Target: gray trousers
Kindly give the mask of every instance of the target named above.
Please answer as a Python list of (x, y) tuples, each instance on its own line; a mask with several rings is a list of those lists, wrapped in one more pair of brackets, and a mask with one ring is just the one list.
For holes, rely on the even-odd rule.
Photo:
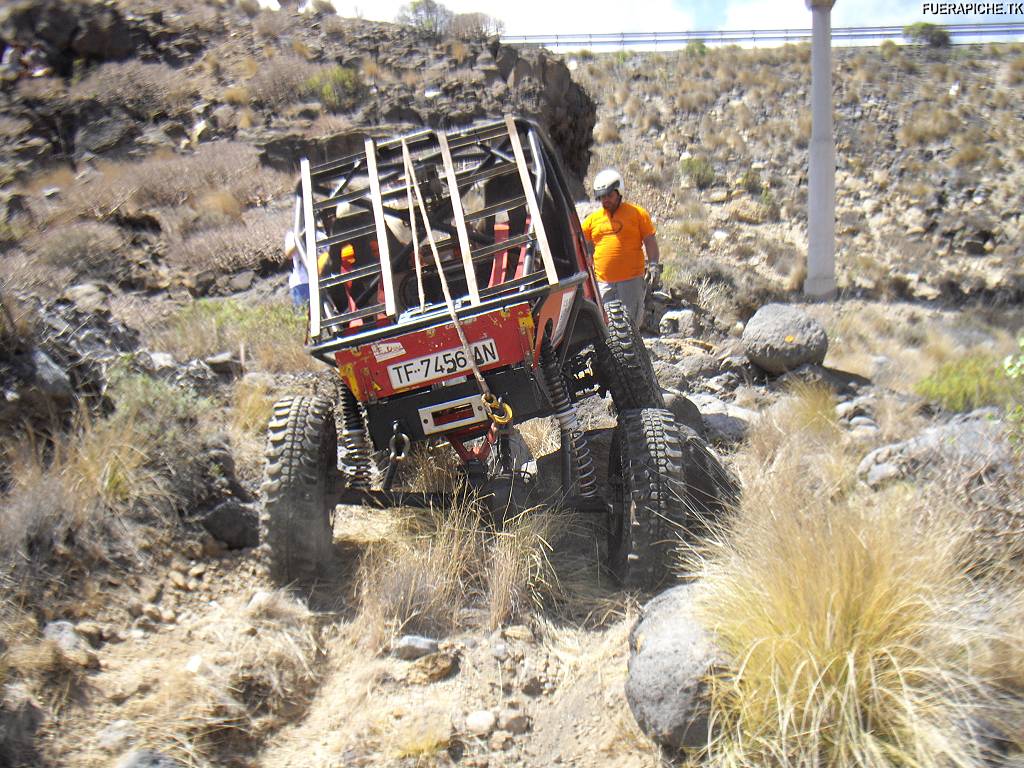
[(603, 301), (611, 299), (616, 299), (622, 302), (636, 327), (640, 328), (646, 294), (646, 281), (643, 275), (624, 281), (610, 283), (598, 282), (599, 291)]

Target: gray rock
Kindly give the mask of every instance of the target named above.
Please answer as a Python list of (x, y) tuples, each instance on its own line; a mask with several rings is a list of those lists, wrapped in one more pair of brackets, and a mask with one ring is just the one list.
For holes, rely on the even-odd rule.
[(726, 403), (708, 394), (694, 393), (689, 398), (700, 411), (708, 440), (713, 443), (730, 445), (741, 442), (745, 439), (751, 422), (758, 417), (756, 412)]
[(657, 380), (662, 387), (666, 389), (682, 391), (688, 389), (688, 381), (686, 376), (680, 367), (672, 363), (661, 360), (655, 359), (653, 364)]
[(109, 753), (124, 751), (137, 736), (137, 728), (131, 720), (120, 719), (115, 721), (100, 731), (97, 735), (97, 741), (101, 749)]
[(124, 755), (116, 764), (115, 768), (184, 768), (183, 764), (157, 751), (145, 749), (146, 750), (135, 750)]
[(716, 375), (720, 369), (720, 362), (712, 355), (705, 353), (697, 353), (684, 356), (676, 363), (677, 368), (681, 371), (683, 375), (689, 379), (705, 378)]
[(469, 732), (477, 736), (484, 737), (490, 734), (494, 729), (497, 723), (497, 719), (494, 713), (488, 710), (481, 710), (469, 714), (466, 718), (466, 727)]
[(876, 488), (891, 480), (927, 476), (939, 472), (953, 470), (966, 474), (994, 471), (998, 472), (1008, 468), (1012, 457), (1012, 448), (1007, 440), (998, 409), (988, 408), (953, 417), (948, 423), (929, 428), (910, 440), (877, 448), (866, 455), (858, 465), (858, 475), (872, 487)]
[(110, 287), (102, 283), (89, 282), (75, 285), (70, 287), (64, 291), (63, 297), (77, 305), (81, 309), (88, 312), (109, 312), (109, 297), (111, 292)]
[(676, 390), (669, 389), (663, 391), (665, 408), (672, 412), (677, 423), (683, 424), (691, 428), (703, 439), (707, 439), (704, 421), (701, 413), (697, 406), (684, 394)]
[(78, 651), (91, 652), (91, 646), (87, 639), (79, 634), (72, 623), (65, 621), (54, 621), (45, 625), (42, 635), (45, 639), (55, 643), (64, 651), (70, 653)]
[(856, 416), (849, 420), (852, 427), (872, 427), (876, 428), (878, 426), (874, 420), (866, 416)]
[(60, 404), (69, 403), (73, 398), (75, 393), (68, 375), (42, 350), (36, 349), (32, 351), (31, 358), (35, 374), (34, 387), (48, 399)]
[(828, 337), (822, 325), (801, 309), (781, 304), (769, 304), (760, 308), (745, 326), (742, 336), (745, 351), (750, 360), (759, 367), (771, 373), (782, 373), (807, 363), (822, 364), (828, 349)]
[(5, 687), (3, 699), (0, 703), (0, 765), (23, 766), (42, 765), (43, 761), (37, 751), (36, 742), (36, 735), (44, 720), (43, 712), (35, 703), (30, 694), (19, 685), (9, 684)]
[(686, 309), (682, 310), (671, 310), (664, 313), (659, 324), (659, 330), (661, 335), (679, 334), (688, 337), (697, 336), (699, 329), (696, 314), (693, 310)]
[(641, 729), (656, 742), (674, 749), (699, 747), (707, 744), (710, 731), (706, 679), (720, 658), (713, 636), (698, 622), (693, 609), (694, 584), (685, 584), (664, 592), (645, 605), (629, 636), (630, 655), (625, 690), (627, 702)]
[(222, 502), (200, 518), (200, 522), (207, 531), (218, 540), (226, 545), (228, 549), (238, 549), (256, 546), (259, 542), (258, 513), (251, 507), (232, 499)]
[(438, 651), (438, 641), (426, 637), (414, 635), (406, 635), (397, 640), (392, 646), (392, 654), (397, 657), (406, 660), (414, 660)]
[(230, 352), (223, 352), (218, 354), (207, 357), (204, 361), (214, 373), (231, 378), (236, 378), (241, 376), (243, 372), (242, 363), (234, 353)]
[(520, 735), (530, 730), (531, 725), (531, 721), (528, 715), (521, 711), (512, 709), (506, 709), (499, 714), (498, 721), (498, 727), (502, 730), (514, 735)]
[(228, 281), (227, 287), (230, 292), (242, 292), (250, 289), (255, 281), (256, 275), (253, 270), (245, 270), (232, 276)]

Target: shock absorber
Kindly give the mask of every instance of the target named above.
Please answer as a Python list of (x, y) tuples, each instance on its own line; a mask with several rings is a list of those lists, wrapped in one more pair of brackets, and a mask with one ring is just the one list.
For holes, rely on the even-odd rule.
[(541, 351), (541, 366), (555, 414), (560, 426), (563, 450), (570, 449), (575, 466), (578, 491), (581, 496), (594, 496), (597, 492), (595, 472), (588, 442), (585, 435), (580, 427), (575, 407), (570, 401), (565, 382), (549, 341), (545, 338)]
[(340, 397), (342, 421), (341, 444), (343, 449), (342, 468), (348, 479), (350, 488), (360, 490), (369, 490), (370, 486), (371, 469), (370, 448), (362, 415), (359, 404), (349, 387), (342, 383)]

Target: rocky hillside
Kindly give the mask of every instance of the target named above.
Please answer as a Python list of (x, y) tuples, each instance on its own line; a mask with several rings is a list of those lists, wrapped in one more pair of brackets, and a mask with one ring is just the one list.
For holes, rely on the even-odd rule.
[(0, 12), (0, 40), (38, 43), (46, 58), (45, 76), (13, 79), (0, 92), (0, 180), (5, 185), (0, 206), (0, 241), (8, 254), (3, 276), (14, 283), (64, 285), (86, 275), (129, 288), (185, 290), (192, 295), (233, 292), (251, 285), (253, 271), (264, 274), (279, 267), (288, 199), (299, 157), (320, 159), (351, 151), (368, 135), (391, 135), (424, 126), (453, 127), (512, 111), (535, 117), (547, 130), (571, 173), (580, 180), (587, 170), (596, 107), (559, 60), (541, 51), (522, 53), (491, 40), (423, 41), (412, 29), (339, 18), (265, 12), (251, 18), (239, 9), (187, 4), (148, 11), (137, 5), (98, 5), (46, 0), (9, 3)]
[[(927, 49), (888, 43), (879, 48), (835, 49), (833, 74), (837, 149), (837, 274), (845, 295), (960, 300), (970, 297), (1019, 303), (1024, 289), (1024, 231), (1021, 219), (1024, 165), (1021, 108), (1015, 96), (1024, 77), (1024, 52), (1018, 44)], [(735, 273), (735, 281), (756, 278), (768, 288), (799, 285), (806, 244), (807, 148), (810, 136), (808, 45), (761, 50), (691, 48), (681, 52), (644, 55), (583, 53), (571, 58), (575, 76), (601, 105), (593, 166), (622, 165), (634, 189), (633, 194), (656, 214), (675, 255), (680, 282), (721, 269)]]
[[(180, 1), (91, 3), (16, 0), (0, 8), (0, 41), (39, 42), (43, 71), (0, 82), (0, 719), (0, 766), (171, 768), (254, 766), (577, 766), (898, 765), (1019, 766), (1024, 744), (1022, 429), (1021, 260), (1020, 51), (1011, 47), (927, 52), (904, 48), (837, 52), (840, 301), (801, 306), (797, 292), (805, 243), (807, 48), (565, 56), (511, 50), (492, 40), (427, 40), (392, 24)], [(303, 318), (289, 306), (281, 253), (299, 156), (329, 157), (375, 135), (496, 116), (515, 109), (540, 119), (580, 182), (605, 164), (624, 169), (630, 193), (657, 216), (671, 296), (650, 302), (646, 343), (670, 411), (707, 441), (744, 488), (736, 508), (678, 554), (688, 585), (650, 603), (609, 578), (603, 522), (544, 503), (558, 491), (559, 439), (553, 419), (526, 422), (520, 432), (537, 460), (541, 504), (495, 529), (471, 499), (434, 511), (338, 508), (333, 533), (338, 569), (305, 601), (267, 577), (257, 523), (266, 425), (277, 397), (301, 393), (335, 396), (337, 378), (302, 350)], [(606, 496), (615, 418), (607, 400), (592, 396), (578, 404)], [(411, 490), (454, 486), (452, 451), (436, 445), (403, 464), (398, 482)]]

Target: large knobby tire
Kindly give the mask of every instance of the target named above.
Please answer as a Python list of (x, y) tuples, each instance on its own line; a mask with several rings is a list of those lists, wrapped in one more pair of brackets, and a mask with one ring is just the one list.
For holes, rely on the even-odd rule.
[(609, 459), (613, 495), (613, 508), (609, 528), (608, 556), (611, 569), (625, 588), (653, 591), (674, 577), (679, 565), (680, 544), (694, 544), (723, 511), (738, 499), (738, 489), (736, 483), (693, 430), (675, 422), (672, 412), (661, 409), (644, 409), (621, 412)]
[(609, 300), (604, 303), (607, 319), (607, 336), (595, 343), (595, 362), (597, 379), (602, 386), (609, 391), (618, 412), (634, 409), (651, 408), (664, 408), (663, 396), (649, 355), (640, 335), (623, 304), (618, 300)]
[(337, 465), (337, 432), (332, 404), (323, 398), (289, 397), (276, 402), (269, 423), (265, 475), (262, 487), (263, 501), (260, 516), (261, 541), (273, 579), (282, 584), (309, 585), (328, 576), (333, 560), (333, 486)]

